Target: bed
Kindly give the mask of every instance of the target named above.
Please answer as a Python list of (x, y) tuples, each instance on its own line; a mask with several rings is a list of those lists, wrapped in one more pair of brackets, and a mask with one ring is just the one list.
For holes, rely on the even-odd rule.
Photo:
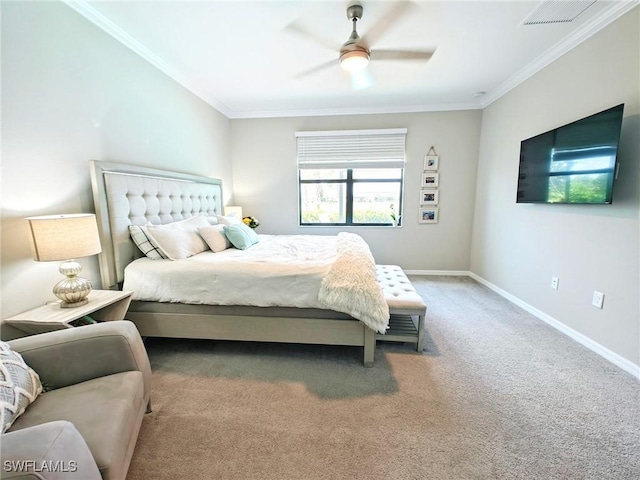
[[(167, 271), (168, 278), (181, 278), (173, 269), (187, 262), (164, 260), (158, 261), (146, 259), (131, 239), (130, 225), (165, 225), (199, 216), (215, 218), (223, 214), (222, 183), (219, 179), (109, 162), (90, 161), (92, 188), (102, 247), (99, 258), (102, 289), (136, 289), (126, 318), (135, 323), (143, 336), (160, 337), (358, 346), (363, 348), (363, 362), (367, 367), (373, 364), (377, 333), (384, 333), (387, 324), (380, 323), (385, 314), (386, 303), (376, 306), (377, 323), (371, 323), (366, 313), (338, 303), (325, 302), (300, 304), (277, 300), (288, 295), (276, 295), (274, 299), (248, 304), (231, 299), (189, 298), (185, 301), (173, 297), (144, 293), (148, 272), (145, 268)], [(344, 233), (331, 240), (342, 253), (328, 271), (326, 265), (314, 269), (325, 271), (318, 288), (328, 285), (321, 293), (324, 300), (342, 289), (340, 279), (355, 265), (361, 252), (360, 237)], [(204, 252), (195, 256), (207, 263), (240, 254), (232, 249), (225, 254)], [(265, 245), (282, 241), (285, 236), (261, 235), (260, 248), (252, 251), (259, 255)], [(237, 291), (239, 287), (231, 279), (226, 281)], [(316, 271), (314, 277), (317, 284), (320, 273)], [(142, 264), (143, 275), (136, 270)], [(137, 283), (132, 280), (138, 274)]]

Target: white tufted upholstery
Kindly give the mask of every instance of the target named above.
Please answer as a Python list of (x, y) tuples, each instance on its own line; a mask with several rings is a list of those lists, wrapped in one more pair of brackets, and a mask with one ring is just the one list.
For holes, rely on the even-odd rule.
[(210, 217), (222, 213), (222, 197), (220, 185), (200, 183), (139, 175), (127, 175), (105, 172), (104, 177), (112, 242), (114, 246), (114, 259), (118, 274), (117, 282), (123, 281), (123, 269), (138, 253), (130, 237), (128, 225), (164, 224), (189, 218), (199, 213), (204, 213)]
[(424, 302), (405, 274), (401, 267), (394, 265), (376, 265), (376, 269), (378, 280), (382, 288), (391, 313), (405, 313), (406, 310), (416, 314), (424, 314), (426, 311), (426, 306)]
[[(390, 329), (385, 335), (378, 335), (378, 339), (388, 341), (415, 342), (418, 351), (422, 352), (424, 340), (424, 324), (427, 307), (423, 300), (407, 277), (401, 267), (394, 265), (376, 265), (376, 270), (378, 281), (381, 286), (391, 314)], [(404, 327), (394, 328), (394, 321), (398, 321), (403, 316), (418, 316), (418, 324), (409, 331)], [(409, 325), (415, 325), (415, 321), (409, 320)]]

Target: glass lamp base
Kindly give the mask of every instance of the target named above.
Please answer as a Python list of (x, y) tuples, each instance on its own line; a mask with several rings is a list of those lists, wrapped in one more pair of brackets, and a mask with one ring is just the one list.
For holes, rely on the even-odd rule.
[(85, 299), (78, 302), (68, 303), (64, 301), (61, 301), (60, 305), (60, 308), (73, 308), (82, 306), (87, 304), (88, 303), (88, 299), (86, 297)]
[(72, 308), (79, 307), (88, 303), (87, 297), (91, 291), (92, 287), (91, 281), (77, 276), (82, 267), (75, 261), (69, 261), (62, 264), (60, 268), (60, 272), (66, 275), (66, 278), (57, 283), (53, 288), (53, 292), (61, 301), (60, 308)]

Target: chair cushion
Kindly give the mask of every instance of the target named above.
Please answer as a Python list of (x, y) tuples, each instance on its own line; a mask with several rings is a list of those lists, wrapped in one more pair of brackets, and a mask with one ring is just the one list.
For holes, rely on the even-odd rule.
[(42, 391), (42, 385), (39, 377), (36, 372), (27, 365), (20, 354), (12, 350), (6, 342), (0, 342), (0, 417), (1, 433), (4, 433), (35, 399)]
[(43, 393), (37, 399), (13, 425), (10, 432), (57, 420), (65, 420), (73, 423), (86, 442), (104, 479), (125, 478), (146, 407), (143, 397), (144, 393), (143, 376), (140, 371), (129, 371), (89, 380), (81, 383)]
[(8, 479), (43, 478), (40, 472), (47, 478), (70, 478), (86, 480), (102, 480), (100, 472), (86, 443), (72, 423), (65, 421), (56, 421), (2, 434), (2, 479)]

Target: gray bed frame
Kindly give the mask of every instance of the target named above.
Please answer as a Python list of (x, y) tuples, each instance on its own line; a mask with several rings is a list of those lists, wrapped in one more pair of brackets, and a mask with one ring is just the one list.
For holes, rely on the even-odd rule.
[[(218, 179), (129, 165), (91, 160), (90, 167), (92, 188), (102, 247), (99, 257), (102, 289), (121, 289), (126, 265), (136, 258), (142, 255), (130, 238), (128, 225), (144, 225), (149, 222), (165, 224), (203, 213), (208, 215), (223, 214), (222, 182)], [(275, 307), (220, 306), (138, 301), (133, 300), (126, 317), (136, 324), (142, 336), (181, 338), (358, 346), (362, 346), (364, 351), (364, 366), (373, 365), (377, 333), (353, 317), (330, 310)]]

